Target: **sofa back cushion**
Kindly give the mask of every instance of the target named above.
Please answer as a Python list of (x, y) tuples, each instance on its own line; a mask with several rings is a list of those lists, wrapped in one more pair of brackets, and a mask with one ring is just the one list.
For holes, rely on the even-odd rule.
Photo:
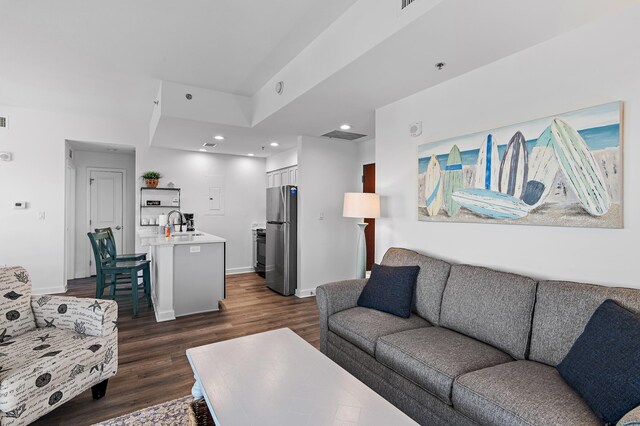
[(607, 299), (611, 299), (623, 307), (635, 313), (640, 315), (640, 290), (625, 288), (615, 288), (574, 282), (552, 281), (541, 281), (538, 286), (536, 303), (533, 321), (529, 359), (556, 367), (563, 360), (577, 339), (582, 333), (587, 323), (597, 308)]
[(420, 267), (417, 279), (412, 306), (411, 310), (434, 325), (439, 325), (440, 319), (440, 307), (443, 293), (450, 271), (451, 265), (445, 261), (430, 257), (410, 250), (399, 248), (390, 248), (385, 254), (381, 263), (382, 265), (391, 266), (412, 266), (416, 265)]
[(504, 351), (516, 359), (524, 359), (527, 353), (536, 292), (536, 282), (531, 278), (481, 267), (465, 265), (453, 265), (444, 293), (441, 311), (441, 326), (449, 328), (494, 346)]
[(9, 336), (15, 337), (19, 335), (35, 329), (36, 328), (34, 316), (31, 307), (31, 282), (28, 273), (23, 267), (0, 267), (0, 343), (9, 339)]

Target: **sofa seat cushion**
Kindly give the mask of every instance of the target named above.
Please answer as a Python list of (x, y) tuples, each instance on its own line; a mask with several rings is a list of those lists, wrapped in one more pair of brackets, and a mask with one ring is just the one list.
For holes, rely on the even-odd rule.
[(532, 361), (516, 361), (465, 374), (457, 378), (453, 386), (453, 407), (482, 425), (578, 425), (585, 426), (602, 424), (586, 403), (561, 377), (555, 368)]
[(509, 355), (491, 346), (448, 329), (439, 327), (430, 327), (405, 331), (381, 337), (378, 341), (376, 349), (376, 359), (383, 364), (421, 387), (447, 404), (451, 405), (451, 390), (455, 378), (465, 373), (507, 362), (514, 361)]
[(375, 356), (376, 343), (379, 337), (407, 330), (424, 327), (429, 327), (430, 323), (418, 316), (412, 315), (408, 318), (402, 318), (383, 312), (372, 309), (361, 307), (357, 307), (341, 311), (331, 316), (328, 321), (329, 329), (341, 337), (358, 347), (372, 356)]
[[(84, 380), (86, 376), (100, 377), (108, 364), (114, 359), (116, 349), (114, 342), (108, 342), (106, 338), (89, 336), (58, 328), (47, 328), (31, 331), (14, 338), (6, 339), (0, 345), (0, 410), (6, 413), (17, 408), (37, 392), (40, 393), (48, 388), (54, 393), (61, 383), (71, 382), (66, 388), (70, 392), (77, 391), (72, 383)], [(63, 395), (51, 395), (54, 400)]]

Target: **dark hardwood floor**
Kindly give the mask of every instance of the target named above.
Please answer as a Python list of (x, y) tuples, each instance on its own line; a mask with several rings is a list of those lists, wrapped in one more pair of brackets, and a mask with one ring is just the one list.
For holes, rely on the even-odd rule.
[[(33, 425), (87, 425), (190, 394), (193, 383), (193, 374), (184, 353), (188, 348), (284, 327), (288, 327), (313, 345), (319, 348), (319, 320), (315, 297), (300, 299), (293, 296), (283, 297), (266, 288), (264, 280), (255, 273), (227, 276), (227, 298), (222, 304), (222, 309), (218, 312), (181, 317), (174, 321), (157, 323), (152, 309), (141, 301), (139, 318), (131, 318), (131, 304), (127, 301), (119, 301), (119, 371), (109, 381), (106, 397), (94, 402), (89, 389), (37, 421)], [(95, 290), (94, 279), (69, 280), (67, 295), (82, 297), (93, 297)]]

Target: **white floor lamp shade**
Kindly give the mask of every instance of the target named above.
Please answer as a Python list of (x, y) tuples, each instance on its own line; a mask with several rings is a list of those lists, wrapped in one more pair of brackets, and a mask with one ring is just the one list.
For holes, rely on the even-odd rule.
[(343, 215), (344, 217), (364, 219), (356, 225), (360, 228), (356, 257), (356, 278), (365, 278), (366, 268), (366, 243), (364, 230), (367, 225), (363, 220), (368, 218), (378, 218), (380, 215), (380, 204), (379, 195), (372, 193), (344, 193)]

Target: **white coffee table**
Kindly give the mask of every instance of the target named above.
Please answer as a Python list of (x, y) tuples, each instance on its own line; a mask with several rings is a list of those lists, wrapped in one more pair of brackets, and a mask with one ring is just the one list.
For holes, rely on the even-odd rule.
[(280, 426), (291, 425), (417, 425), (414, 421), (289, 329), (285, 328), (192, 348), (187, 350), (187, 356), (216, 424), (220, 426), (276, 425)]

